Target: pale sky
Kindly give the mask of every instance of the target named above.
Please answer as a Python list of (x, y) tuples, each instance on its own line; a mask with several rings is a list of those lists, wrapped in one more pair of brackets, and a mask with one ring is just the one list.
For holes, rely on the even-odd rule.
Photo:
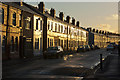
[[(103, 30), (115, 32), (118, 32), (118, 3), (116, 2), (45, 2), (45, 8), (50, 9), (50, 8), (54, 8), (56, 11), (56, 15), (58, 15), (60, 11), (63, 12), (65, 17), (68, 15), (75, 18), (77, 20), (75, 21), (79, 21), (81, 22), (81, 26), (87, 27), (91, 26), (90, 27)], [(37, 6), (37, 5), (39, 2), (32, 3), (28, 2), (31, 4)]]

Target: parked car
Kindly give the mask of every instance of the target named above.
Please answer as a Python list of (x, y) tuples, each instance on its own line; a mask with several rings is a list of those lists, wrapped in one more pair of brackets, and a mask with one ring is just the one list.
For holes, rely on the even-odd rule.
[(95, 45), (95, 49), (101, 49), (96, 45)]
[(85, 45), (85, 51), (89, 51), (90, 50), (90, 46), (89, 45)]
[(114, 46), (110, 44), (110, 45), (107, 46), (107, 51), (110, 50), (114, 50)]
[(90, 49), (92, 50), (96, 48), (95, 47), (94, 45), (90, 45)]
[(79, 47), (78, 45), (77, 52), (84, 52), (85, 48), (85, 46), (84, 45), (80, 45)]
[(58, 57), (63, 57), (64, 53), (62, 47), (61, 46), (58, 46), (54, 47), (50, 47), (46, 49), (48, 50), (44, 52), (44, 57), (45, 59), (51, 57), (60, 58)]
[(117, 44), (114, 42), (109, 44), (112, 45), (113, 45), (114, 49), (117, 48)]

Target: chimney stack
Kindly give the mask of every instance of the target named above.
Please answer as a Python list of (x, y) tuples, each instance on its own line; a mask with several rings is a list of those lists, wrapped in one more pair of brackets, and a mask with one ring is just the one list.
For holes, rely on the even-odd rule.
[(101, 30), (99, 32), (101, 35)]
[(23, 0), (20, 1), (20, 6), (23, 6)]
[(80, 27), (79, 26), (79, 21), (77, 21), (76, 24), (76, 26)]
[(95, 29), (93, 29), (93, 32), (95, 32)]
[(104, 31), (102, 31), (102, 34), (104, 34)]
[(54, 17), (57, 15), (54, 13), (56, 13), (54, 9), (52, 8), (51, 7), (50, 14), (53, 18)]
[(98, 30), (96, 30), (96, 33), (98, 33)]
[(104, 33), (106, 36), (106, 31)]
[(44, 13), (45, 7), (44, 2), (40, 2), (38, 5), (38, 7), (41, 13)]
[(60, 20), (64, 21), (62, 20), (64, 20), (64, 16), (63, 12), (60, 12), (59, 16)]
[(89, 28), (87, 28), (87, 31), (89, 31)]
[(20, 0), (20, 2), (13, 2), (15, 3), (19, 5), (19, 6), (23, 6), (23, 0)]
[(72, 24), (75, 25), (75, 20), (76, 19), (72, 18)]
[(66, 19), (67, 23), (70, 23), (70, 16), (67, 16)]
[(91, 28), (86, 28), (88, 29), (86, 30), (91, 32)]

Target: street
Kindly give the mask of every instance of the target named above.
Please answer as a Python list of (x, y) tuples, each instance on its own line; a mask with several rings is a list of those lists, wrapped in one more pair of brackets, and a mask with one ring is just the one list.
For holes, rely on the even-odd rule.
[(10, 66), (4, 66), (3, 64), (3, 78), (64, 78), (62, 77), (70, 78), (72, 77), (81, 79), (83, 77), (87, 76), (93, 72), (91, 71), (95, 68), (94, 67), (98, 65), (100, 60), (100, 54), (103, 54), (103, 59), (109, 55), (109, 52), (104, 49), (96, 49), (98, 50), (93, 50), (85, 52), (77, 53), (72, 54), (74, 55), (64, 56), (64, 58), (58, 59), (38, 59), (31, 61), (21, 63), (23, 64), (18, 64)]

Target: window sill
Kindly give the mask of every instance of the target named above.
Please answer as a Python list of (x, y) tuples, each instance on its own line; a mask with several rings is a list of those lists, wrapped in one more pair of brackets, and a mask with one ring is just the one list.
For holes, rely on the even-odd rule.
[(31, 30), (29, 28), (25, 28), (27, 30)]

